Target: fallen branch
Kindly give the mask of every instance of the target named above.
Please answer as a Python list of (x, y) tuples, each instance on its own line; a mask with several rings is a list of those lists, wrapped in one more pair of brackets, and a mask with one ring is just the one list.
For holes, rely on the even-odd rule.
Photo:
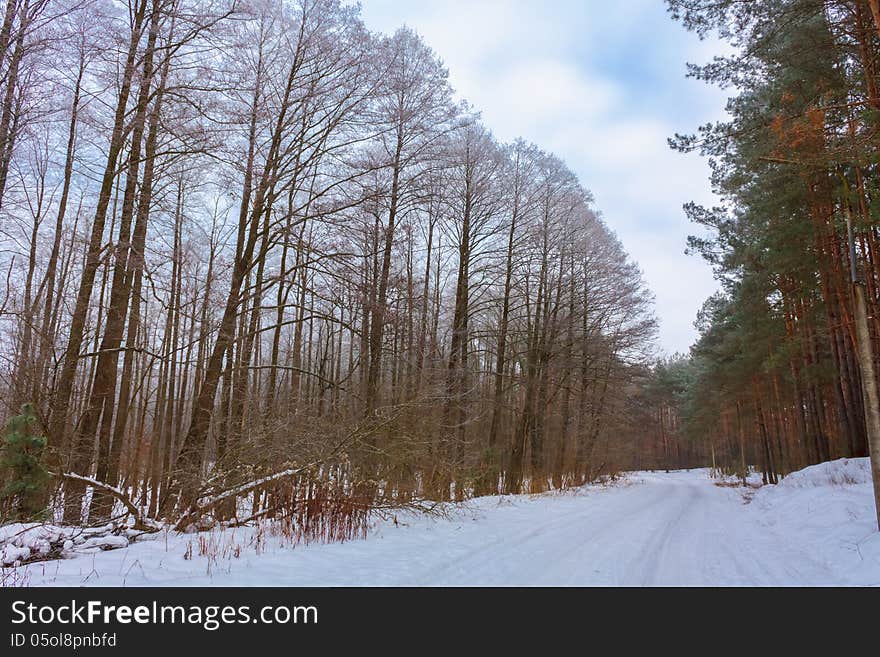
[[(356, 427), (340, 441), (325, 455), (304, 466), (287, 469), (234, 487), (206, 499), (206, 494), (199, 496), (189, 509), (184, 512), (174, 525), (174, 531), (183, 531), (190, 524), (191, 520), (218, 506), (224, 502), (239, 497), (271, 483), (276, 483), (282, 480), (298, 476), (328, 462), (358, 437), (361, 427)], [(392, 420), (390, 418), (380, 423), (379, 428), (389, 424)]]
[(267, 484), (276, 482), (299, 475), (315, 466), (311, 465), (298, 468), (292, 468), (243, 484), (234, 487), (207, 499), (202, 496), (188, 510), (184, 512), (174, 525), (174, 531), (184, 531), (193, 519), (215, 508), (225, 502), (253, 491)]
[(235, 499), (267, 485), (277, 483), (286, 479), (293, 478), (326, 464), (343, 451), (347, 446), (366, 435), (379, 431), (393, 422), (402, 412), (406, 405), (402, 405), (393, 413), (374, 426), (363, 427), (359, 426), (355, 427), (346, 435), (330, 450), (325, 454), (306, 465), (299, 467), (292, 467), (231, 488), (211, 496), (207, 493), (202, 493), (179, 518), (174, 525), (174, 530), (179, 532), (184, 531), (193, 520), (227, 501)]
[(48, 473), (54, 477), (59, 478), (65, 481), (74, 481), (85, 484), (103, 492), (120, 501), (125, 507), (134, 520), (134, 529), (148, 533), (157, 531), (161, 528), (158, 524), (143, 516), (140, 510), (122, 490), (116, 487), (93, 478), (69, 472), (64, 472), (60, 473)]

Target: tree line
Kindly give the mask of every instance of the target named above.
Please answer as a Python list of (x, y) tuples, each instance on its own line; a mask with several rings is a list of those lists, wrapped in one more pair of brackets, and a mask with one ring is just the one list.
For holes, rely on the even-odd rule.
[[(367, 31), (356, 7), (336, 0), (6, 0), (0, 44), (0, 412), (11, 420), (5, 448), (10, 458), (25, 447), (52, 483), (5, 496), (5, 513), (20, 516), (50, 509), (67, 523), (102, 522), (121, 512), (141, 520), (165, 518), (183, 524), (203, 515), (224, 518), (276, 513), (280, 503), (296, 505), (276, 487), (306, 477), (376, 504), (419, 497), (457, 499), (478, 493), (536, 491), (579, 483), (621, 466), (630, 447), (619, 437), (633, 428), (630, 390), (642, 372), (654, 327), (650, 298), (637, 267), (594, 209), (592, 196), (560, 159), (523, 140), (501, 144), (466, 103), (456, 99), (441, 59), (409, 28), (388, 36)], [(6, 469), (6, 479), (23, 477), (21, 468)]]
[(710, 262), (723, 289), (705, 303), (697, 323), (700, 337), (688, 356), (659, 364), (645, 393), (653, 401), (654, 437), (651, 442), (656, 461), (680, 465), (709, 463), (744, 476), (749, 464), (758, 464), (766, 483), (776, 483), (780, 476), (811, 464), (843, 457), (868, 456), (871, 412), (876, 412), (876, 356), (880, 351), (880, 190), (877, 177), (880, 118), (880, 4), (875, 0), (755, 0), (750, 2), (689, 0), (668, 0), (669, 12), (700, 37), (715, 33), (732, 45), (735, 53), (691, 69), (692, 76), (737, 92), (728, 102), (729, 121), (703, 126), (696, 135), (677, 136), (670, 144), (679, 150), (700, 152), (711, 161), (711, 183), (723, 202), (712, 209), (691, 204), (685, 210), (704, 232), (690, 239), (690, 249)]

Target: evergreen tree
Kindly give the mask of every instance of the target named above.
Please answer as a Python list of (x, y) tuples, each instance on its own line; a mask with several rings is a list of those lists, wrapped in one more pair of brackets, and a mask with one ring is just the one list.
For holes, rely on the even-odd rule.
[(0, 494), (0, 501), (6, 508), (11, 519), (23, 521), (38, 520), (45, 512), (46, 489), (51, 478), (41, 463), (41, 456), (46, 445), (45, 437), (36, 435), (33, 429), (35, 419), (32, 405), (26, 404), (21, 408), (21, 414), (7, 421), (0, 460), (0, 468), (3, 472), (6, 483)]

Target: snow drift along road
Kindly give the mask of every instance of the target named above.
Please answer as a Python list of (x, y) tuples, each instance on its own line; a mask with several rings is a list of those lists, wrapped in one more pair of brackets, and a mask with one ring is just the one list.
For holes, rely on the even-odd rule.
[[(284, 546), (277, 537), (258, 542), (252, 529), (225, 530), (202, 536), (213, 556), (198, 555), (198, 537), (166, 535), (118, 551), (98, 552), (68, 560), (34, 564), (15, 573), (28, 585), (283, 585), (501, 585), (880, 585), (880, 534), (876, 533), (867, 459), (839, 461), (810, 468), (786, 478), (780, 486), (754, 490), (717, 487), (704, 471), (632, 474), (623, 482), (607, 488), (592, 486), (567, 494), (475, 500), (446, 519), (407, 517), (398, 525), (382, 521), (367, 540), (334, 545)], [(192, 545), (192, 558), (184, 557)]]

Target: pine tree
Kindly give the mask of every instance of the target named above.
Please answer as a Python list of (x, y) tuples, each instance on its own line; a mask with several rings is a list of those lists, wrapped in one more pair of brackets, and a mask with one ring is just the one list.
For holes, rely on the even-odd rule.
[(41, 464), (41, 457), (46, 446), (46, 438), (35, 434), (33, 428), (36, 421), (33, 407), (26, 403), (21, 410), (21, 414), (13, 417), (7, 422), (0, 459), (0, 468), (7, 482), (0, 493), (0, 502), (7, 510), (11, 520), (28, 521), (37, 520), (45, 514), (46, 491), (51, 477)]

